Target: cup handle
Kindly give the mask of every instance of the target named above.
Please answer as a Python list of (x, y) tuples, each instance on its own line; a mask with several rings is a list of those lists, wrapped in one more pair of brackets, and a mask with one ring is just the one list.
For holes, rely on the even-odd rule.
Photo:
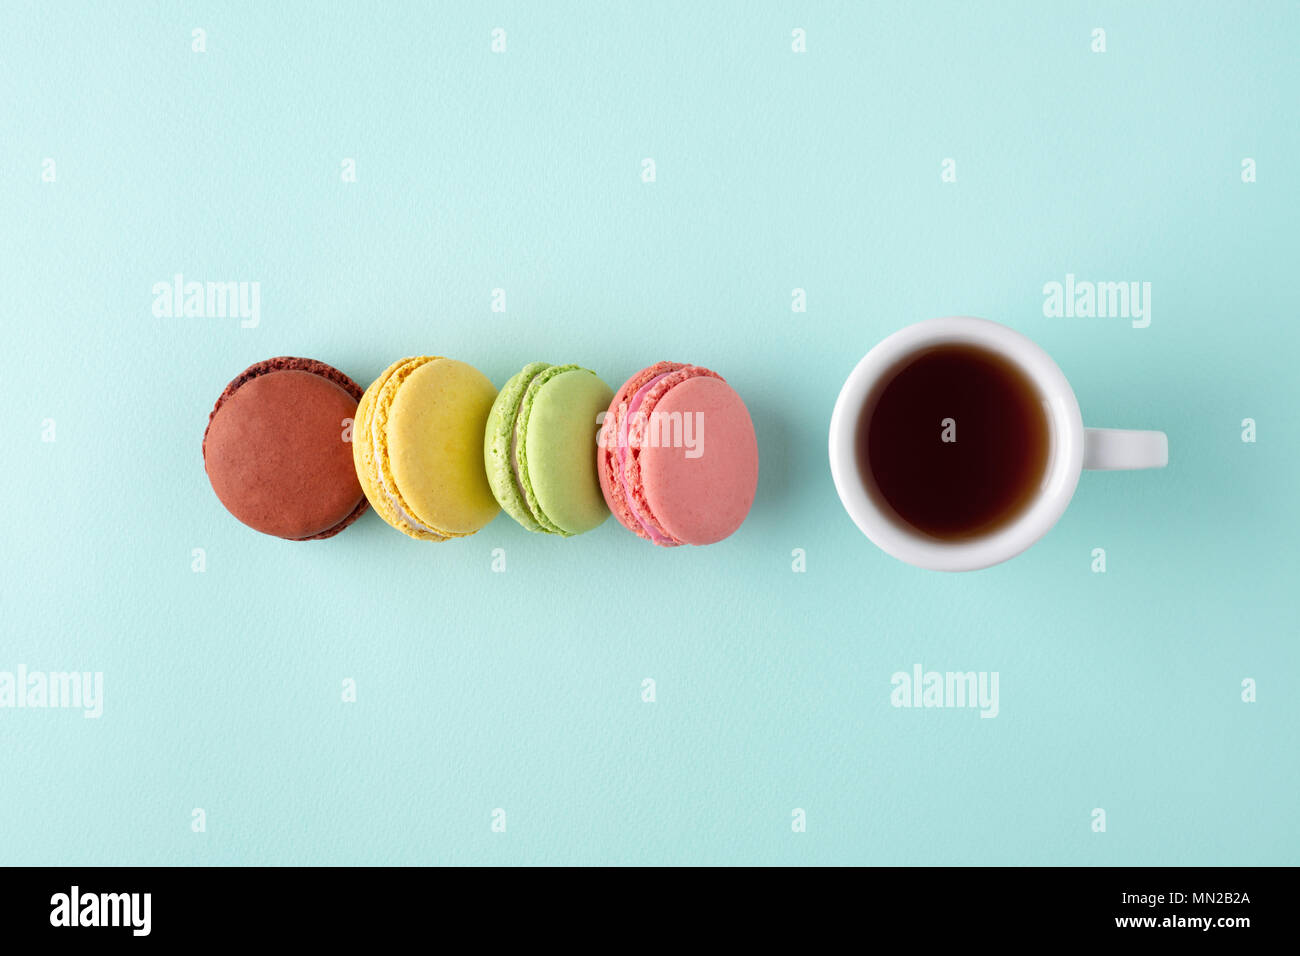
[(1092, 428), (1085, 428), (1083, 468), (1090, 470), (1128, 470), (1165, 467), (1168, 463), (1168, 439), (1164, 432), (1154, 431)]

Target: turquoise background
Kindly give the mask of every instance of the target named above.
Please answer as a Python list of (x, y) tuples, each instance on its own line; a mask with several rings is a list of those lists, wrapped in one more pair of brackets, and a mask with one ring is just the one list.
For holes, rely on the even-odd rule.
[[(0, 862), (27, 864), (517, 863), (1242, 864), (1300, 862), (1297, 682), (1297, 184), (1300, 9), (1295, 3), (459, 5), (6, 2), (0, 12), (0, 298), (4, 335), (4, 534), (0, 669), (103, 671), (103, 719), (68, 711), (0, 710)], [(253, 534), (223, 511), (203, 475), (199, 440), (216, 395), (247, 364), (283, 353), (321, 358), (366, 383), (398, 356), (431, 352), (469, 360), (499, 385), (529, 360), (586, 363), (612, 384), (665, 357), (718, 369), (751, 405), (763, 461), (757, 501), (744, 528), (713, 548), (653, 549), (614, 523), (567, 542), (529, 534), (501, 516), (476, 537), (438, 545), (407, 540), (370, 514), (337, 539), (300, 545)], [(1073, 382), (1088, 425), (1165, 428), (1172, 460), (1165, 472), (1085, 474), (1070, 510), (1035, 549), (997, 568), (954, 577), (904, 566), (875, 549), (839, 507), (825, 458), (827, 423), (841, 382), (867, 348), (905, 323), (955, 312), (999, 319), (1043, 344)], [(890, 676), (912, 668), (999, 671), (1001, 714), (891, 708)], [(154, 318), (151, 287), (179, 272), (192, 279), (261, 282), (261, 321)], [(1042, 285), (1078, 278), (1152, 282), (1152, 321), (1044, 318)], [(340, 182), (342, 158), (356, 158), (358, 183)], [(1108, 573), (1091, 573), (1092, 548), (1107, 549)], [(1241, 182), (1242, 157), (1258, 161), (1258, 183)], [(207, 29), (207, 53), (191, 52), (191, 28)], [(492, 28), (507, 30), (507, 53), (490, 52)], [(791, 289), (807, 289), (807, 313), (791, 312)], [(358, 703), (340, 702), (343, 679), (358, 681)], [(1258, 703), (1241, 702), (1242, 679), (1258, 681)], [(1244, 417), (1258, 421), (1258, 443), (1240, 440)], [(1107, 833), (1091, 832), (1092, 808), (1107, 810)], [(1106, 29), (1107, 52), (1090, 52), (1092, 28)], [(790, 51), (794, 27), (807, 30), (807, 53)], [(206, 549), (207, 572), (191, 572), (191, 549)], [(642, 158), (656, 160), (657, 182), (640, 181)], [(493, 809), (507, 810), (507, 833), (491, 832)], [(190, 831), (194, 807), (207, 811), (207, 832)], [(507, 313), (489, 309), (496, 288), (507, 289)]]

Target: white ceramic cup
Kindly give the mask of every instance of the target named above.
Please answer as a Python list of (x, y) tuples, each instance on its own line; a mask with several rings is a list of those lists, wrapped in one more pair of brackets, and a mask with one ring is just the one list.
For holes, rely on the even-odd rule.
[[(923, 568), (946, 571), (974, 570), (997, 564), (1019, 554), (1046, 534), (1062, 515), (1074, 493), (1082, 470), (1120, 470), (1162, 467), (1168, 463), (1168, 440), (1164, 432), (1084, 428), (1076, 396), (1060, 369), (1046, 352), (1022, 334), (992, 321), (970, 317), (945, 317), (919, 322), (889, 336), (868, 352), (847, 378), (835, 405), (830, 424), (829, 455), (833, 479), (843, 506), (861, 530), (882, 550), (901, 560)], [(1047, 413), (1050, 435), (1048, 462), (1038, 495), (1009, 523), (981, 537), (945, 541), (925, 534), (903, 521), (882, 498), (873, 479), (859, 464), (857, 441), (860, 422), (872, 413), (880, 388), (906, 358), (930, 347), (951, 344), (975, 345), (999, 354), (1022, 370), (1039, 391)]]

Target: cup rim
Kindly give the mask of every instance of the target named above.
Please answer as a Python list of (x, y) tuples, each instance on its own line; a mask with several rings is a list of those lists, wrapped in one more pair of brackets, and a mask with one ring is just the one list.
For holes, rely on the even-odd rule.
[[(993, 321), (970, 316), (948, 316), (916, 322), (884, 338), (859, 361), (842, 386), (832, 413), (829, 434), (829, 457), (833, 480), (843, 507), (864, 534), (887, 554), (916, 566), (941, 571), (975, 570), (998, 564), (1023, 552), (1051, 529), (1064, 512), (1076, 488), (1082, 470), (1084, 431), (1078, 402), (1064, 374), (1045, 351), (1022, 333)], [(931, 345), (966, 343), (990, 349), (1015, 363), (1039, 388), (1048, 407), (1052, 436), (1052, 455), (1043, 486), (1036, 500), (1015, 520), (987, 536), (959, 542), (941, 541), (904, 526), (896, 516), (883, 510), (871, 496), (860, 473), (857, 455), (857, 432), (863, 408), (881, 377), (907, 356)]]

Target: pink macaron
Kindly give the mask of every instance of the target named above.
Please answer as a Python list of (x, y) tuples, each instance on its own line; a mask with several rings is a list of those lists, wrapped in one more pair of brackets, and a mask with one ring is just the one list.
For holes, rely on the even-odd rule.
[(729, 536), (739, 528), (750, 510), (756, 491), (758, 472), (757, 442), (750, 414), (738, 394), (714, 371), (682, 363), (660, 362), (633, 375), (616, 393), (598, 435), (597, 468), (603, 494), (616, 520), (638, 535), (663, 547), (712, 544)]

